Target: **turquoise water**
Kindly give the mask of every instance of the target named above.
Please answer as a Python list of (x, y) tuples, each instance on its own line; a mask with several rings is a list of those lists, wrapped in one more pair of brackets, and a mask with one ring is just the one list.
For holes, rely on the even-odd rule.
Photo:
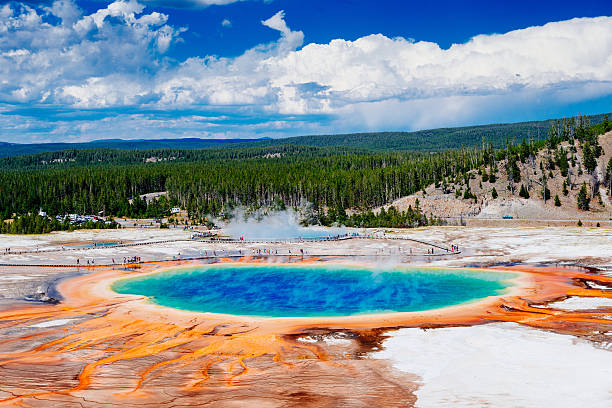
[(74, 247), (79, 248), (83, 248), (104, 247), (108, 247), (115, 246), (120, 244), (120, 242), (110, 241), (106, 242), (104, 242), (90, 243), (86, 244), (74, 245)]
[(234, 265), (214, 265), (188, 269), (179, 269), (136, 278), (117, 281), (112, 287), (117, 293), (149, 296), (154, 303), (184, 310), (242, 315), (280, 317), (339, 316), (374, 313), (420, 311), (458, 304), (501, 293), (509, 286), (514, 274), (473, 270), (394, 268), (379, 270), (356, 267), (326, 265), (322, 266)]

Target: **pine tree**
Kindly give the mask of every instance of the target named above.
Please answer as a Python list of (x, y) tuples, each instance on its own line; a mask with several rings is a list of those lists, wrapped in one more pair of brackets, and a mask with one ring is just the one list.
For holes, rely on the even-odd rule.
[(596, 159), (593, 151), (590, 146), (589, 142), (585, 142), (583, 147), (584, 165), (588, 172), (590, 173), (594, 170), (597, 165)]
[(587, 211), (589, 210), (589, 202), (590, 200), (588, 196), (587, 188), (586, 183), (583, 183), (583, 184), (579, 192), (577, 199), (577, 204), (578, 208), (582, 210)]
[(497, 199), (498, 198), (498, 194), (495, 188), (495, 186), (492, 190), (492, 197), (493, 199)]
[(560, 207), (561, 205), (561, 204), (558, 194), (556, 194), (554, 198), (554, 204), (556, 207)]
[(508, 175), (513, 182), (517, 183), (521, 180), (521, 175), (520, 170), (517, 163), (518, 159), (519, 158), (515, 156), (511, 156), (508, 160), (507, 167), (507, 171)]
[(562, 147), (561, 146), (556, 152), (555, 156), (558, 167), (559, 166), (561, 173), (562, 176), (565, 177), (567, 176), (569, 167), (569, 163), (566, 150)]
[(542, 184), (543, 188), (541, 193), (545, 203), (546, 203), (547, 200), (550, 199), (550, 191), (547, 186), (547, 178), (545, 174), (542, 177)]
[(519, 196), (523, 198), (528, 199), (530, 196), (528, 191), (524, 184), (522, 184), (519, 192)]

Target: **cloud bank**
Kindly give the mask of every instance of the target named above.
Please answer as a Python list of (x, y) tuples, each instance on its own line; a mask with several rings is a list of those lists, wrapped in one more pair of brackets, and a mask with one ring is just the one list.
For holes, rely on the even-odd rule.
[[(260, 23), (280, 34), (275, 42), (259, 45), (234, 58), (204, 55), (177, 62), (167, 56), (168, 50), (180, 40), (185, 29), (168, 24), (169, 15), (147, 9), (135, 0), (113, 2), (91, 14), (85, 14), (71, 0), (58, 0), (47, 6), (34, 7), (16, 3), (0, 6), (0, 101), (12, 115), (9, 122), (21, 118), (9, 108), (16, 105), (63, 107), (67, 109), (135, 109), (151, 111), (175, 111), (185, 122), (186, 133), (199, 121), (187, 123), (192, 115), (180, 114), (185, 110), (213, 110), (218, 115), (248, 115), (266, 118), (257, 124), (263, 134), (277, 135), (304, 132), (382, 129), (411, 129), (478, 120), (505, 109), (528, 109), (542, 103), (569, 104), (612, 95), (612, 17), (579, 18), (498, 34), (476, 36), (467, 42), (442, 49), (435, 43), (373, 34), (352, 41), (337, 39), (325, 44), (304, 44), (304, 33), (288, 27), (283, 10)], [(211, 135), (223, 133), (226, 137), (251, 135), (253, 122), (242, 128), (212, 121), (205, 128)], [(155, 114), (138, 116), (144, 132), (157, 126)], [(228, 3), (232, 0), (200, 0), (201, 5)], [(27, 133), (28, 124), (22, 120), (25, 130), (10, 130), (8, 134)], [(313, 120), (312, 115), (326, 118), (322, 121)]]

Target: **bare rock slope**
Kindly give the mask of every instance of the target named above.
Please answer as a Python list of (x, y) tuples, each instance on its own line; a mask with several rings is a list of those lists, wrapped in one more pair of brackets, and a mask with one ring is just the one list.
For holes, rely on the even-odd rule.
[[(563, 176), (558, 166), (549, 166), (553, 153), (543, 149), (536, 155), (523, 163), (519, 161), (520, 181), (510, 181), (507, 170), (507, 160), (498, 161), (495, 181), (491, 182), (485, 174), (491, 174), (492, 170), (489, 166), (472, 170), (468, 184), (461, 180), (445, 185), (431, 185), (422, 192), (400, 198), (384, 206), (385, 210), (392, 206), (402, 212), (418, 204), (425, 214), (443, 218), (461, 218), (500, 219), (504, 217), (528, 220), (612, 220), (612, 205), (611, 192), (604, 181), (607, 163), (612, 156), (612, 131), (598, 137), (604, 153), (597, 159), (597, 167), (591, 174), (585, 169), (582, 149), (578, 143), (571, 147), (566, 141), (560, 145), (568, 151), (568, 157), (571, 161), (568, 173), (570, 177)], [(589, 197), (589, 211), (580, 210), (577, 205), (577, 197), (583, 184), (586, 184)], [(550, 198), (543, 200), (543, 176), (546, 176), (546, 185), (550, 192)], [(529, 193), (529, 198), (523, 198), (518, 195), (523, 184)], [(467, 188), (475, 198), (464, 198)], [(555, 205), (555, 196), (558, 196), (560, 205)], [(494, 198), (493, 189), (498, 195)]]

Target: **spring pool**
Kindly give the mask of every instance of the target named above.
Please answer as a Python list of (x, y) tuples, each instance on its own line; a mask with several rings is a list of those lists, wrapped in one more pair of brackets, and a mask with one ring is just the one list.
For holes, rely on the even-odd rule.
[(87, 243), (85, 244), (74, 245), (71, 247), (78, 248), (86, 248), (105, 247), (109, 247), (116, 246), (121, 244), (121, 242), (115, 241), (104, 241), (102, 242)]
[(283, 317), (340, 316), (380, 313), (421, 311), (464, 303), (504, 293), (517, 275), (510, 273), (480, 270), (417, 268), (372, 268), (330, 264), (313, 266), (277, 265), (214, 265), (170, 270), (141, 277), (130, 278), (116, 281), (111, 288), (118, 293), (148, 296), (154, 302), (160, 305), (192, 311), (254, 316)]

